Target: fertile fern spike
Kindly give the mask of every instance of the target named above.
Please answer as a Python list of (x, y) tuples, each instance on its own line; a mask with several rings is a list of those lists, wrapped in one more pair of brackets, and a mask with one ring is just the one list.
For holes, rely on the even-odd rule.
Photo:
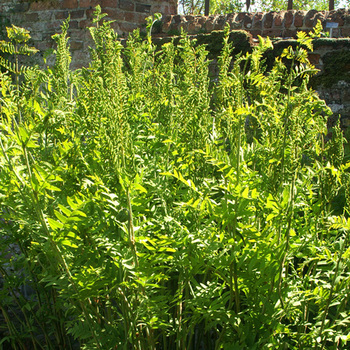
[(12, 27), (7, 27), (7, 34), (9, 41), (0, 41), (0, 52), (8, 54), (14, 56), (14, 63), (0, 56), (0, 66), (4, 67), (7, 70), (15, 75), (16, 85), (19, 90), (19, 77), (25, 70), (30, 69), (24, 66), (19, 67), (18, 56), (21, 55), (26, 55), (30, 56), (34, 54), (39, 51), (35, 47), (31, 47), (25, 44), (30, 38), (29, 31), (23, 28), (12, 25)]
[(69, 69), (71, 58), (68, 42), (69, 38), (67, 35), (69, 24), (70, 16), (62, 24), (61, 28), (62, 32), (51, 37), (56, 41), (57, 45), (56, 55), (56, 59), (54, 67), (56, 74), (54, 74), (53, 85), (55, 91), (58, 96), (67, 96), (68, 90), (68, 84), (70, 73)]

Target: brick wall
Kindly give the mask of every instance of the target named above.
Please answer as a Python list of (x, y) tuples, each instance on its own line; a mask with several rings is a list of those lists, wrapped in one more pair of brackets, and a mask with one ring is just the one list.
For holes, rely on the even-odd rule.
[(80, 64), (88, 61), (88, 47), (91, 43), (89, 33), (86, 27), (90, 26), (95, 6), (99, 4), (102, 8), (102, 12), (108, 15), (105, 19), (110, 20), (115, 20), (113, 27), (121, 36), (125, 36), (136, 28), (141, 27), (145, 24), (145, 18), (151, 14), (159, 12), (165, 15), (177, 13), (177, 7), (176, 0), (60, 0), (29, 1), (23, 0), (0, 0), (0, 31), (4, 32), (5, 27), (14, 24), (30, 30), (32, 38), (32, 44), (42, 52), (50, 48), (54, 47), (54, 42), (51, 38), (52, 35), (60, 31), (60, 26), (63, 20), (70, 16), (71, 19), (69, 32), (73, 63), (73, 67), (78, 67)]
[[(333, 30), (333, 36), (340, 39), (321, 39), (315, 42), (315, 51), (310, 54), (310, 59), (321, 71), (313, 82), (314, 86), (336, 115), (340, 115), (344, 127), (350, 126), (350, 38), (350, 11), (342, 9), (335, 11), (293, 11), (245, 13), (237, 13), (214, 16), (187, 16), (177, 15), (177, 0), (51, 0), (37, 1), (15, 0), (0, 0), (0, 33), (4, 31), (5, 26), (12, 23), (30, 30), (33, 39), (31, 43), (40, 50), (40, 54), (35, 55), (36, 62), (42, 63), (41, 57), (45, 50), (55, 46), (51, 36), (60, 31), (61, 22), (70, 15), (71, 20), (69, 33), (72, 58), (72, 69), (76, 68), (89, 62), (88, 46), (92, 44), (87, 27), (90, 27), (95, 5), (100, 4), (103, 13), (107, 13), (106, 20), (115, 20), (112, 27), (123, 37), (136, 28), (144, 26), (146, 17), (156, 12), (161, 12), (163, 16), (161, 26), (157, 26), (158, 36), (167, 37), (174, 34), (178, 34), (183, 29), (191, 34), (198, 34), (199, 42), (205, 37), (205, 33), (211, 33), (205, 40), (208, 48), (214, 48), (211, 58), (218, 54), (217, 48), (220, 41), (215, 31), (223, 29), (227, 22), (232, 30), (244, 30), (250, 33), (246, 37), (247, 42), (237, 44), (238, 50), (255, 44), (251, 39), (259, 35), (277, 38), (293, 38), (299, 30), (310, 31), (320, 18), (325, 31), (327, 22), (337, 22), (339, 27)], [(274, 40), (275, 49), (273, 55), (279, 55), (278, 50), (291, 44), (293, 40), (281, 40)]]
[(350, 36), (350, 14), (349, 10), (342, 9), (334, 11), (319, 11), (314, 10), (306, 11), (295, 11), (295, 10), (275, 12), (235, 13), (225, 15), (207, 16), (193, 16), (169, 15), (163, 17), (162, 33), (179, 33), (182, 29), (191, 34), (210, 32), (213, 30), (222, 30), (226, 24), (230, 25), (231, 30), (248, 30), (255, 38), (257, 35), (275, 37), (295, 37), (297, 32), (301, 30), (309, 32), (320, 19), (326, 31), (326, 22), (333, 22), (338, 23), (338, 28), (333, 30), (333, 37), (345, 37)]

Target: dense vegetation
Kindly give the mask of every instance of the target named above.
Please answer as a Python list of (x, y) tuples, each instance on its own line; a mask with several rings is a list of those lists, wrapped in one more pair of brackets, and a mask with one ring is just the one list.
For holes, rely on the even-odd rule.
[[(209, 0), (209, 10), (210, 14), (222, 14), (235, 12), (248, 11), (254, 12), (257, 11), (280, 11), (287, 10), (290, 0), (267, 0), (263, 1), (257, 0)], [(305, 11), (312, 10), (319, 10), (317, 11), (329, 10), (329, 0), (292, 0), (292, 10), (301, 10)], [(197, 15), (204, 14), (205, 4), (205, 0), (178, 0), (180, 14), (181, 13), (188, 15)], [(344, 1), (335, 0), (334, 3), (335, 8), (344, 8), (349, 6), (349, 0), (342, 0)]]
[[(1, 274), (0, 307), (4, 322), (0, 323), (3, 349), (342, 349), (348, 347), (350, 318), (349, 296), (350, 282), (349, 213), (350, 195), (349, 164), (344, 161), (342, 132), (337, 125), (327, 137), (326, 121), (331, 112), (306, 83), (316, 70), (308, 62), (306, 49), (312, 50), (312, 38), (300, 32), (297, 49), (287, 48), (268, 72), (261, 55), (271, 47), (271, 41), (262, 39), (252, 53), (231, 58), (227, 32), (221, 55), (218, 60), (219, 76), (209, 78), (206, 47), (197, 46), (184, 35), (177, 48), (170, 42), (157, 51), (149, 38), (143, 42), (136, 31), (129, 39), (124, 49), (97, 9), (95, 24), (90, 30), (95, 43), (90, 67), (69, 71), (70, 57), (67, 42), (68, 21), (63, 24), (62, 33), (56, 35), (57, 49), (55, 66), (44, 70), (14, 66), (2, 61), (18, 77), (13, 82), (9, 72), (1, 73), (0, 197), (1, 209), (0, 270)], [(28, 33), (12, 30), (14, 46), (1, 45), (14, 55), (33, 52), (25, 43)]]

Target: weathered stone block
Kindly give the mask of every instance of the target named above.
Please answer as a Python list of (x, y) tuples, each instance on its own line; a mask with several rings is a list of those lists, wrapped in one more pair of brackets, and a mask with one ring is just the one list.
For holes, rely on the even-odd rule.
[(303, 25), (304, 19), (304, 15), (305, 15), (304, 11), (298, 11), (295, 13), (294, 20), (294, 26), (298, 28), (302, 27)]
[(316, 15), (318, 11), (316, 10), (309, 10), (305, 16), (304, 24), (306, 28), (312, 28), (314, 26), (315, 22), (315, 15)]
[(343, 26), (345, 21), (345, 17), (347, 14), (347, 10), (343, 9), (340, 9), (336, 11), (331, 11), (327, 19), (329, 19), (333, 22), (335, 22), (339, 24), (339, 26)]
[(70, 21), (69, 24), (69, 28), (72, 29), (78, 29), (79, 27), (79, 22), (76, 20), (72, 20), (74, 21)]
[(63, 0), (62, 4), (62, 8), (67, 9), (74, 9), (78, 8), (78, 1), (76, 0)]
[(257, 36), (260, 35), (261, 37), (262, 33), (262, 30), (260, 29), (253, 29), (249, 31), (251, 35), (255, 38), (259, 37)]
[(101, 5), (102, 9), (104, 8), (108, 8), (108, 7), (112, 8), (116, 8), (117, 6), (117, 0), (101, 0)]
[(282, 29), (280, 28), (269, 28), (271, 29), (267, 29), (263, 30), (261, 35), (263, 36), (267, 36), (275, 38), (278, 37), (282, 37)]
[(31, 3), (30, 4), (29, 10), (32, 11), (39, 11), (51, 9), (55, 8), (59, 8), (59, 6), (53, 1), (35, 1)]
[(79, 23), (79, 28), (84, 29), (90, 27), (92, 25), (92, 21), (89, 19), (85, 19), (87, 20), (80, 20)]
[(29, 9), (30, 5), (28, 2), (22, 2), (17, 4), (13, 7), (13, 11), (16, 13), (26, 12)]
[(272, 27), (275, 15), (275, 12), (270, 12), (266, 13), (264, 20), (264, 28), (270, 28)]
[(290, 28), (292, 26), (294, 18), (294, 13), (296, 12), (292, 10), (285, 12), (285, 28)]
[(126, 35), (139, 27), (137, 24), (130, 23), (124, 22), (126, 23), (122, 23), (119, 25), (120, 31), (123, 34), (121, 35), (128, 36)]
[(63, 20), (67, 18), (68, 18), (69, 14), (69, 12), (67, 11), (55, 11), (54, 15), (55, 17), (55, 19)]
[(25, 15), (25, 20), (29, 22), (35, 22), (39, 20), (39, 16), (38, 13), (30, 13)]
[(138, 12), (147, 13), (147, 14), (151, 12), (151, 5), (147, 4), (144, 4), (136, 3), (136, 6), (135, 11)]
[(253, 16), (252, 23), (252, 28), (255, 29), (261, 29), (262, 27), (262, 22), (264, 14), (263, 12), (258, 12)]
[(277, 13), (274, 20), (274, 25), (275, 27), (279, 27), (283, 25), (284, 20), (286, 12), (287, 11), (282, 11), (278, 13)]
[(78, 50), (82, 50), (83, 49), (83, 45), (84, 45), (83, 41), (77, 41), (73, 40), (71, 41), (70, 42), (70, 47), (72, 51)]
[(70, 17), (72, 19), (84, 18), (85, 14), (85, 11), (83, 10), (71, 10), (73, 11), (69, 11)]
[(341, 28), (341, 33), (343, 37), (350, 37), (350, 27), (348, 28), (343, 28), (345, 27)]
[(206, 23), (205, 21), (205, 29), (207, 32), (211, 32), (214, 28), (214, 24), (215, 18), (214, 16), (209, 16), (207, 19)]
[(296, 36), (297, 30), (288, 28), (282, 31), (282, 36), (285, 38), (295, 38)]
[(95, 8), (99, 3), (100, 5), (100, 1), (98, 0), (79, 0), (79, 7), (82, 8)]
[(119, 0), (119, 8), (123, 10), (130, 11), (134, 11), (135, 6), (134, 2), (133, 2), (129, 0)]
[(221, 15), (217, 17), (214, 23), (214, 30), (223, 30), (225, 26), (226, 22), (226, 16), (222, 15)]
[(250, 29), (252, 25), (253, 15), (254, 14), (247, 13), (243, 13), (242, 12), (242, 16), (240, 16), (241, 14), (240, 14), (237, 16), (243, 24), (243, 28)]
[(182, 22), (182, 20), (183, 16), (179, 15), (176, 15), (172, 17), (172, 19), (173, 23), (178, 24)]
[(310, 63), (316, 66), (317, 65), (319, 64), (320, 60), (320, 54), (313, 53), (309, 53), (308, 56)]

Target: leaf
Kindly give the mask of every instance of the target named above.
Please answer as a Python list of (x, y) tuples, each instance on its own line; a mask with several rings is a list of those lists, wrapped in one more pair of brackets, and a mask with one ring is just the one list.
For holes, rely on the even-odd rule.
[(49, 224), (53, 231), (56, 231), (57, 229), (61, 229), (65, 226), (62, 223), (55, 220), (51, 218), (47, 218)]
[(61, 214), (61, 213), (56, 210), (54, 210), (54, 212), (59, 221), (63, 223), (63, 224), (66, 223), (67, 219), (66, 217)]
[(135, 189), (142, 193), (147, 193), (147, 191), (143, 186), (138, 183), (134, 183), (133, 186)]
[(72, 248), (76, 248), (74, 249), (78, 248), (78, 246), (69, 240), (67, 239), (63, 239), (65, 240), (61, 240), (60, 243), (65, 246), (71, 247)]

